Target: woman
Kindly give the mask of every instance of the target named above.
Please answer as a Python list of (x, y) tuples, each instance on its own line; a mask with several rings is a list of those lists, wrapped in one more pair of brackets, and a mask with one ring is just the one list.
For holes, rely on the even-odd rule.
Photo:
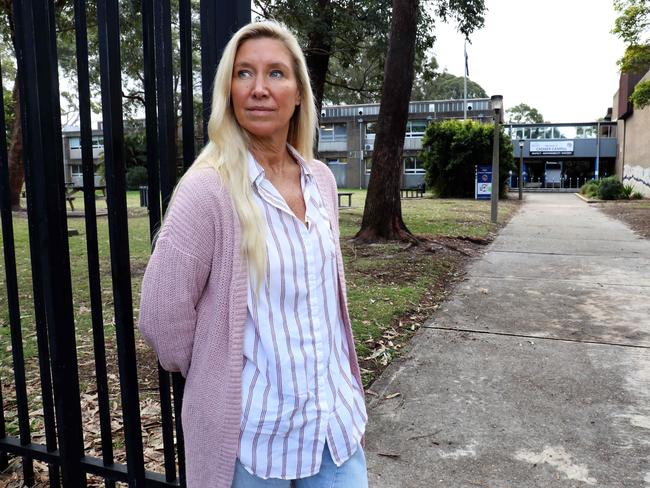
[(210, 141), (178, 185), (143, 279), (139, 326), (147, 342), (154, 348), (164, 369), (181, 372), (186, 378), (182, 416), (189, 487), (314, 487), (367, 487), (365, 459), (360, 444), (367, 418), (360, 376), (348, 314), (338, 227), (336, 183), (328, 168), (312, 158), (316, 121), (315, 108), (304, 58), (294, 36), (274, 22), (253, 23), (238, 30), (225, 49), (216, 74), (208, 132)]

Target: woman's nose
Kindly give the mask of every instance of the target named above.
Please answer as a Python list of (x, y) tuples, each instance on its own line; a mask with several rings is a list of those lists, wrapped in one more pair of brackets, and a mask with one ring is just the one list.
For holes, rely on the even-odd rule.
[(268, 95), (268, 88), (266, 83), (266, 79), (262, 76), (257, 76), (255, 79), (252, 96), (257, 97), (263, 97)]

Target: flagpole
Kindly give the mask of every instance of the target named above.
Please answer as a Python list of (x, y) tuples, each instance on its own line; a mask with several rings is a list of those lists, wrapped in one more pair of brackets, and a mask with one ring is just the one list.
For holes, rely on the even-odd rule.
[(463, 120), (467, 120), (467, 88), (468, 66), (468, 61), (466, 45), (467, 43), (467, 38), (465, 38), (464, 47), (464, 58), (465, 62), (464, 79), (464, 93), (463, 116)]

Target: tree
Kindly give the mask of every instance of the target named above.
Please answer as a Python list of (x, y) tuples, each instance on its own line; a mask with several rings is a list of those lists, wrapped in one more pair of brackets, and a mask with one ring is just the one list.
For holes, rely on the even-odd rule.
[[(388, 52), (386, 57), (383, 85), (391, 89), (383, 91), (382, 95), (372, 162), (372, 169), (361, 227), (355, 238), (368, 243), (379, 240), (416, 240), (403, 222), (400, 198), (401, 158), (408, 115), (408, 110), (414, 75), (417, 16), (420, 9), (419, 0), (393, 0), (393, 14)], [(483, 0), (448, 1), (442, 0), (436, 4), (436, 15), (442, 19), (451, 18), (458, 22), (460, 32), (467, 36), (476, 28), (481, 27), (484, 21), (483, 12), (485, 8)]]
[[(432, 123), (428, 126), (423, 141), (423, 148), (421, 155), (426, 171), (426, 184), (440, 197), (474, 197), (474, 187), (475, 165), (480, 164), (491, 165), (494, 130), (494, 124), (484, 124), (473, 121), (446, 120)], [(501, 187), (499, 193), (503, 196), (509, 170), (515, 170), (512, 142), (501, 126), (499, 138), (499, 169)]]
[[(345, 102), (349, 103), (374, 101), (380, 96), (383, 78), (383, 69), (386, 56), (392, 9), (391, 0), (254, 0), (254, 6), (257, 17), (281, 21), (295, 33), (303, 47), (318, 109), (322, 107), (323, 100), (336, 103)], [(434, 37), (430, 26), (432, 22), (431, 16), (426, 8), (418, 6), (419, 13), (416, 37), (417, 52), (416, 63), (425, 60), (424, 52), (433, 45)]]
[[(14, 61), (15, 57), (12, 43), (10, 39), (10, 34), (3, 35), (0, 27), (0, 40), (9, 39), (9, 42), (3, 42), (0, 46), (0, 72), (2, 76), (1, 80), (2, 84), (2, 92), (5, 115), (5, 123), (6, 137), (8, 140), (11, 136), (11, 130), (15, 115), (15, 108), (12, 96), (13, 81), (16, 77), (16, 67)], [(4, 26), (7, 31), (9, 26)], [(0, 10), (2, 7), (0, 2), (0, 4)]]
[[(134, 117), (142, 110), (144, 100), (142, 49), (142, 20), (139, 1), (120, 2), (120, 51), (122, 67), (123, 109), (126, 118)], [(62, 75), (72, 86), (76, 86), (76, 57), (74, 17), (74, 0), (57, 0), (54, 4), (56, 18), (58, 59)], [(19, 84), (14, 82), (11, 100), (9, 112), (12, 122), (9, 149), (9, 165), (12, 207), (17, 208), (20, 203), (20, 193), (24, 179), (24, 172), (22, 156), (22, 135), (19, 106), (20, 97)], [(100, 84), (99, 42), (96, 20), (96, 10), (97, 0), (89, 0), (86, 4), (88, 23), (89, 74), (92, 93), (96, 95), (96, 99), (91, 100), (93, 111), (98, 114), (101, 109), (99, 102)], [(16, 73), (15, 60), (13, 9), (13, 0), (0, 0), (0, 14), (7, 22), (0, 22), (0, 59), (2, 63), (3, 79), (7, 76), (6, 71), (13, 69), (13, 79), (18, 80), (21, 73)], [(194, 89), (198, 92), (200, 85), (200, 72), (199, 17), (195, 14), (192, 19), (193, 63), (195, 70), (193, 78), (195, 84)], [(68, 91), (63, 90), (60, 95), (63, 102), (62, 113), (74, 117), (78, 103), (76, 90)], [(180, 72), (178, 56), (173, 56), (174, 71), (175, 112), (179, 120), (180, 116)], [(172, 20), (172, 43), (179, 46), (179, 34), (178, 23)], [(177, 13), (179, 0), (171, 0), (172, 11)], [(192, 0), (193, 12), (198, 12), (198, 0)], [(201, 111), (194, 110), (195, 117), (200, 117)]]
[[(612, 32), (622, 39), (627, 45), (624, 56), (618, 61), (619, 67), (623, 73), (645, 74), (650, 68), (650, 0), (614, 0), (614, 8), (620, 16), (616, 18)], [(650, 105), (650, 80), (645, 80), (637, 84), (630, 98), (636, 108), (641, 108)]]
[(536, 109), (524, 103), (520, 103), (506, 111), (509, 123), (544, 123), (544, 116)]
[[(464, 78), (445, 72), (444, 72), (429, 80), (421, 76), (417, 78), (414, 83), (411, 100), (437, 100), (460, 99), (464, 99)], [(467, 98), (487, 98), (487, 94), (483, 88), (477, 83), (467, 78)]]

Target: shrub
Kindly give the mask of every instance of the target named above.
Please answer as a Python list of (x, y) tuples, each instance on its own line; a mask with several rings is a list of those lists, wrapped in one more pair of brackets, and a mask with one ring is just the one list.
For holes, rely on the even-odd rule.
[(630, 196), (631, 199), (643, 199), (644, 197), (644, 196), (641, 192), (637, 191), (634, 191)]
[(142, 166), (136, 166), (129, 169), (126, 174), (126, 182), (128, 190), (138, 190), (140, 185), (146, 185), (148, 181), (147, 169)]
[(628, 199), (629, 199), (634, 191), (634, 189), (633, 185), (627, 184), (626, 183), (623, 187), (623, 196)]
[[(493, 144), (494, 125), (470, 121), (447, 120), (429, 124), (422, 142), (423, 148), (421, 155), (426, 171), (425, 183), (438, 197), (473, 197), (475, 188), (475, 166), (480, 164), (491, 165)], [(500, 126), (499, 141), (500, 139), (499, 154), (500, 196), (505, 198), (508, 172), (516, 169), (511, 140)]]
[(605, 200), (613, 200), (622, 198), (624, 195), (624, 186), (622, 182), (618, 180), (617, 176), (611, 176), (601, 180), (598, 189), (598, 198)]
[(589, 198), (593, 198), (597, 197), (600, 183), (598, 180), (591, 180), (583, 185), (580, 189), (580, 193), (584, 195)]

